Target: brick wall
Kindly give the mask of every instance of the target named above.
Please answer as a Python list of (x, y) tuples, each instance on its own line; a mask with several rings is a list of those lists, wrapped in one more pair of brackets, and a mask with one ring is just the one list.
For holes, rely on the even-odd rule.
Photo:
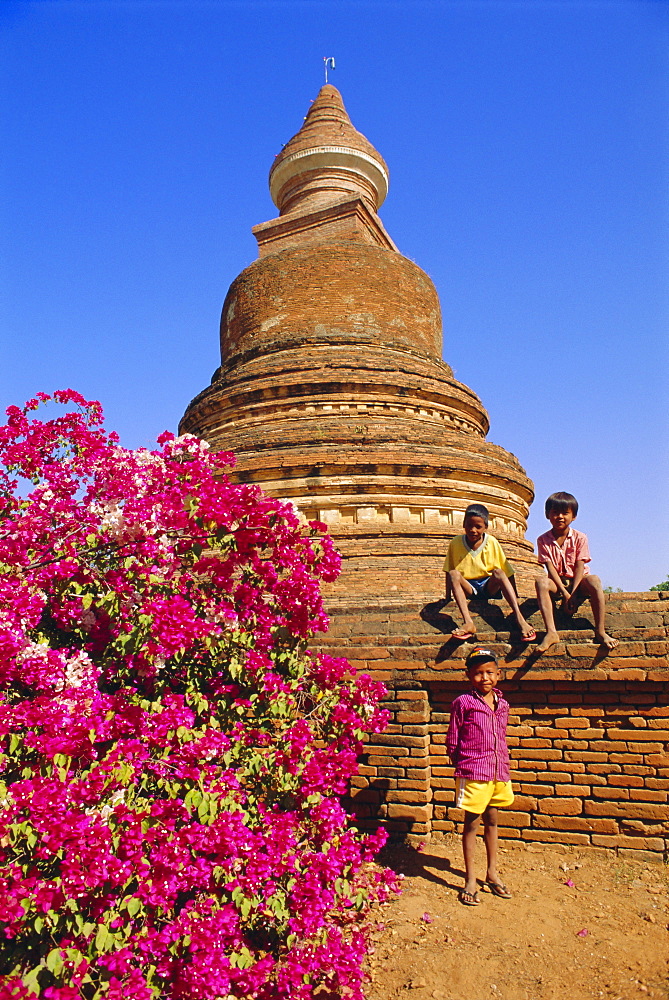
[[(591, 642), (591, 617), (581, 609), (572, 621), (560, 621), (562, 641), (549, 656), (537, 657), (514, 642), (500, 601), (478, 606), (488, 620), (478, 617), (479, 637), (498, 652), (503, 679), (501, 686), (512, 707), (508, 734), (516, 799), (513, 809), (500, 811), (500, 836), (516, 840), (597, 846), (627, 856), (666, 855), (669, 850), (669, 671), (668, 648), (669, 601), (663, 594), (614, 595), (609, 598), (609, 628), (620, 640), (619, 648), (607, 655)], [(352, 782), (351, 803), (363, 828), (382, 821), (393, 835), (412, 838), (441, 835), (461, 829), (462, 812), (454, 808), (454, 781), (445, 746), (451, 700), (466, 688), (462, 661), (469, 647), (443, 640), (452, 620), (435, 605), (424, 608), (377, 604), (365, 609), (342, 603), (334, 612), (333, 628), (320, 648), (341, 655), (343, 651), (356, 666), (383, 680), (389, 690), (387, 705), (393, 717), (386, 731), (369, 740), (358, 776)], [(540, 628), (535, 602), (526, 601), (524, 612)]]

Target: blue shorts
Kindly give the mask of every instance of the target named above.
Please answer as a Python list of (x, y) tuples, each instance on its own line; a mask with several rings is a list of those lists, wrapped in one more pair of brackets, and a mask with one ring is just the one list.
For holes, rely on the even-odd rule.
[(474, 593), (470, 595), (470, 599), (488, 600), (487, 585), (490, 578), (485, 576), (485, 578), (473, 579), (468, 579), (467, 581), (473, 589)]

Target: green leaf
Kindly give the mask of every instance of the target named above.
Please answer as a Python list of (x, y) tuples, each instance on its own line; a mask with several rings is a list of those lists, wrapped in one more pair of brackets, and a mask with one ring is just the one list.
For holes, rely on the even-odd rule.
[(232, 952), (230, 955), (230, 963), (232, 967), (244, 969), (253, 966), (253, 957), (248, 948), (243, 946), (238, 952)]
[(112, 936), (108, 928), (105, 924), (99, 924), (95, 940), (95, 947), (97, 951), (102, 952), (108, 950), (108, 945), (111, 939), (112, 941)]
[(49, 952), (46, 958), (46, 967), (54, 976), (58, 976), (63, 968), (63, 960), (58, 947)]
[(27, 974), (22, 977), (22, 982), (26, 989), (32, 990), (37, 997), (40, 992), (40, 988), (39, 977), (42, 970), (41, 967), (36, 967), (28, 972)]
[(199, 822), (203, 824), (209, 818), (210, 804), (209, 796), (202, 796), (202, 799), (197, 809)]

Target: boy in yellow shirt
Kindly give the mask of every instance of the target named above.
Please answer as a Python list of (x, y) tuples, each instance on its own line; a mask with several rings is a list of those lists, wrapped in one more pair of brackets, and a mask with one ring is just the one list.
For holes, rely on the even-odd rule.
[(533, 642), (536, 638), (536, 632), (522, 616), (515, 588), (510, 578), (514, 576), (514, 569), (507, 559), (499, 542), (487, 532), (489, 513), (483, 504), (471, 504), (466, 509), (463, 523), (464, 535), (454, 537), (450, 543), (444, 566), (446, 578), (446, 604), (453, 597), (463, 617), (463, 627), (453, 630), (452, 637), (462, 641), (469, 640), (476, 637), (476, 628), (469, 612), (468, 600), (472, 598), (486, 599), (501, 593), (510, 605), (518, 624), (523, 642)]

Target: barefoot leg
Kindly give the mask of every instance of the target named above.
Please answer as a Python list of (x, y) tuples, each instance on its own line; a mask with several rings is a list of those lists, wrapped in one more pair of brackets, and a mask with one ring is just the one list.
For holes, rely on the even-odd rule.
[(481, 816), (466, 811), (463, 829), (462, 842), (463, 853), (465, 865), (465, 890), (469, 893), (476, 893), (478, 886), (475, 867), (476, 843), (477, 831), (481, 820)]
[(488, 589), (492, 596), (499, 589), (511, 607), (523, 637), (530, 636), (535, 637), (533, 628), (525, 619), (520, 610), (518, 599), (513, 586), (506, 574), (501, 569), (495, 568), (492, 573)]
[(550, 595), (557, 592), (557, 587), (547, 575), (535, 579), (535, 585), (539, 607), (546, 627), (546, 634), (543, 640), (537, 647), (537, 652), (544, 652), (559, 642), (560, 638), (555, 625), (553, 603)]
[(457, 569), (449, 572), (450, 585), (453, 596), (459, 610), (463, 618), (463, 627), (454, 631), (455, 638), (473, 638), (476, 634), (476, 627), (471, 617), (468, 604), (468, 598), (473, 592), (473, 588)]
[(589, 598), (595, 623), (595, 630), (594, 637), (596, 641), (610, 650), (618, 646), (618, 640), (607, 634), (604, 628), (605, 616), (605, 597), (599, 577), (588, 574), (581, 581), (579, 589), (583, 589)]

